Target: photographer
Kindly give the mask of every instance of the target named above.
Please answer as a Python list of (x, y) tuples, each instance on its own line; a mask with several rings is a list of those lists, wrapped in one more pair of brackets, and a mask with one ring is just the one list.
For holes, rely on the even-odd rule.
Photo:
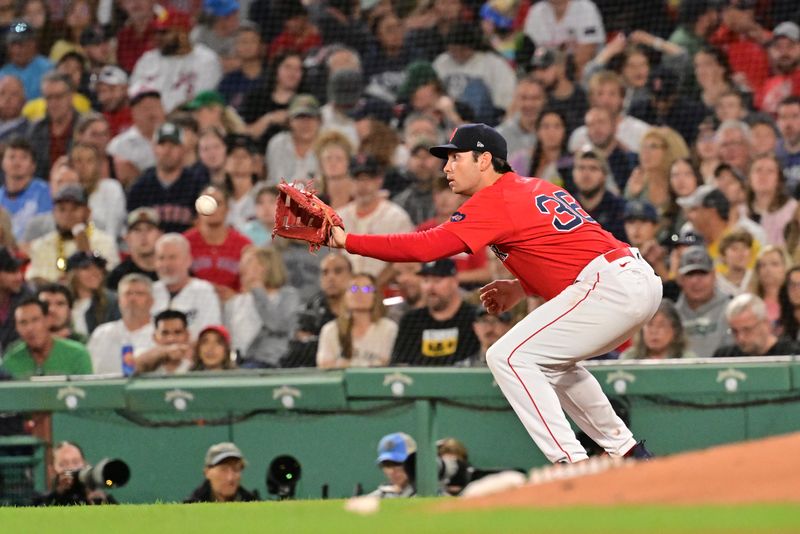
[(87, 465), (82, 449), (77, 444), (67, 441), (62, 441), (53, 447), (53, 468), (55, 475), (52, 486), (53, 490), (35, 499), (35, 504), (39, 506), (95, 505), (100, 504), (117, 504), (116, 500), (111, 496), (100, 490), (91, 490), (78, 480), (77, 473)]
[(403, 498), (415, 496), (414, 477), (415, 466), (413, 461), (408, 460), (415, 455), (418, 446), (412, 437), (402, 432), (397, 432), (385, 436), (379, 441), (377, 464), (381, 469), (386, 477), (387, 483), (380, 486), (370, 494), (382, 498)]
[(240, 486), (242, 473), (246, 465), (245, 460), (240, 450), (234, 443), (224, 442), (211, 446), (206, 454), (204, 472), (205, 479), (184, 502), (189, 503), (212, 502), (247, 502), (260, 500), (257, 493), (248, 491)]

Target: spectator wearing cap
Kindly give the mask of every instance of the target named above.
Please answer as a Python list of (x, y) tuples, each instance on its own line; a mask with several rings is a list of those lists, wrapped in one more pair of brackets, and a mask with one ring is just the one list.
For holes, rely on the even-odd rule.
[(588, 98), (584, 88), (573, 82), (568, 75), (568, 57), (564, 52), (546, 47), (537, 48), (530, 60), (530, 76), (542, 83), (546, 92), (548, 107), (559, 111), (566, 119), (568, 135), (583, 123), (585, 114), (588, 109)]
[(192, 259), (190, 243), (184, 235), (176, 233), (165, 233), (156, 242), (156, 257), (155, 264), (159, 279), (154, 285), (153, 292), (154, 298), (153, 315), (165, 310), (178, 310), (184, 313), (189, 330), (193, 338), (207, 325), (221, 323), (221, 308), (219, 299), (213, 285), (209, 282), (195, 277), (191, 273)]
[(726, 306), (725, 313), (733, 337), (734, 343), (719, 346), (712, 355), (716, 357), (765, 356), (794, 355), (800, 351), (800, 345), (794, 340), (776, 336), (772, 328), (772, 322), (768, 316), (766, 303), (759, 297), (750, 293), (744, 293), (731, 300)]
[(155, 137), (156, 164), (142, 174), (130, 188), (127, 198), (127, 208), (131, 211), (141, 207), (153, 207), (159, 212), (160, 226), (166, 232), (184, 232), (192, 226), (195, 218), (195, 200), (208, 182), (201, 179), (184, 166), (185, 148), (183, 144), (183, 135), (181, 129), (173, 123), (167, 121), (158, 128)]
[(623, 215), (625, 238), (621, 240), (628, 243), (633, 247), (638, 249), (644, 258), (661, 278), (666, 287), (671, 278), (667, 262), (667, 250), (659, 243), (657, 238), (660, 222), (656, 208), (649, 202), (642, 200), (631, 200), (626, 203)]
[(119, 67), (112, 65), (106, 65), (99, 70), (94, 79), (94, 88), (101, 112), (108, 122), (110, 129), (111, 137), (116, 136), (133, 124), (132, 111), (128, 96), (128, 75)]
[(209, 325), (199, 333), (195, 346), (193, 364), (191, 371), (222, 371), (236, 368), (236, 364), (232, 357), (231, 335), (223, 325)]
[(32, 296), (19, 302), (14, 312), (15, 323), (20, 342), (6, 348), (0, 369), (11, 375), (15, 380), (24, 380), (32, 376), (53, 375), (69, 375), (92, 374), (91, 358), (83, 345), (74, 341), (57, 337), (50, 332), (47, 319), (47, 304)]
[(259, 500), (258, 494), (244, 489), (241, 485), (242, 472), (246, 466), (246, 462), (241, 450), (232, 442), (223, 442), (211, 446), (205, 456), (204, 471), (205, 481), (183, 502), (188, 503), (235, 502), (250, 502)]
[(268, 58), (272, 59), (285, 51), (292, 50), (304, 55), (322, 45), (322, 38), (317, 28), (311, 21), (307, 9), (300, 0), (283, 0), (280, 7), (280, 12), (284, 20), (282, 30), (269, 45)]
[(480, 344), (472, 328), (472, 324), (476, 313), (475, 306), (464, 301), (459, 290), (455, 263), (450, 258), (424, 264), (420, 272), (422, 279), (422, 292), (426, 307), (407, 312), (401, 320), (392, 356), (392, 365), (429, 366), (441, 366), (452, 365), (479, 351)]
[(344, 298), (345, 312), (338, 318), (324, 325), (320, 333), (316, 358), (317, 368), (384, 367), (389, 365), (393, 346), (398, 332), (398, 324), (386, 317), (382, 296), (378, 292), (374, 277), (363, 273), (356, 273), (352, 277)]
[(32, 295), (29, 287), (25, 284), (21, 269), (23, 262), (16, 257), (8, 247), (0, 247), (0, 351), (4, 351), (14, 341), (19, 338), (14, 323), (14, 312), (17, 305), (23, 300)]
[(657, 126), (666, 126), (675, 130), (683, 137), (687, 144), (692, 144), (697, 134), (699, 125), (705, 117), (705, 108), (699, 101), (687, 98), (679, 93), (679, 79), (677, 73), (663, 66), (657, 66), (651, 70), (648, 81), (649, 97), (633, 103), (629, 110), (629, 114), (645, 122)]
[(37, 41), (36, 32), (30, 24), (22, 20), (16, 20), (10, 24), (5, 33), (5, 41), (8, 58), (7, 63), (0, 68), (0, 77), (11, 75), (16, 77), (23, 83), (26, 101), (42, 96), (41, 89), (41, 81), (44, 74), (52, 70), (54, 66), (50, 61), (41, 54), (37, 47)]
[(327, 103), (322, 106), (320, 110), (322, 124), (321, 131), (337, 131), (345, 135), (354, 146), (359, 146), (360, 138), (354, 121), (349, 114), (355, 110), (361, 99), (364, 86), (363, 74), (360, 70), (350, 69), (343, 69), (330, 74), (327, 83)]
[(92, 333), (87, 345), (92, 361), (95, 374), (123, 374), (123, 359), (124, 347), (131, 346), (134, 359), (154, 346), (154, 328), (150, 313), (153, 302), (152, 291), (152, 281), (145, 274), (131, 273), (124, 276), (119, 282), (118, 295), (118, 304), (121, 318), (115, 321), (107, 322), (98, 326)]
[(168, 10), (157, 16), (155, 24), (155, 41), (158, 47), (144, 53), (136, 63), (131, 76), (131, 83), (147, 82), (160, 92), (163, 106), (167, 113), (193, 98), (201, 91), (215, 89), (222, 77), (222, 69), (219, 58), (211, 49), (200, 43), (192, 44), (189, 38), (191, 23), (189, 14), (181, 12)]
[(259, 28), (251, 22), (242, 22), (235, 33), (234, 38), (233, 52), (238, 66), (224, 75), (217, 88), (224, 98), (226, 102), (240, 113), (243, 111), (245, 99), (248, 93), (256, 89), (264, 80), (265, 72), (264, 67), (265, 51)]
[(34, 148), (36, 163), (36, 175), (41, 176), (47, 176), (53, 163), (60, 157), (67, 153), (72, 143), (75, 128), (79, 115), (73, 106), (74, 87), (71, 80), (64, 75), (54, 72), (49, 72), (42, 77), (41, 88), (43, 97), (47, 104), (45, 116), (31, 125), (27, 135), (29, 140)]
[(165, 115), (160, 96), (160, 92), (154, 87), (144, 83), (129, 86), (128, 94), (133, 125), (126, 130), (112, 138), (107, 147), (106, 152), (112, 157), (116, 176), (125, 189), (129, 189), (137, 177), (156, 164), (153, 140), (158, 129), (165, 122)]
[(269, 141), (266, 152), (266, 164), (268, 171), (267, 183), (276, 184), (283, 179), (288, 181), (313, 179), (318, 173), (318, 164), (313, 148), (315, 142), (320, 132), (321, 121), (320, 106), (316, 98), (308, 94), (300, 94), (293, 97), (288, 108), (289, 130), (275, 135)]
[(761, 110), (774, 115), (780, 102), (788, 96), (800, 96), (800, 28), (795, 22), (786, 21), (777, 25), (773, 31), (767, 50), (774, 75), (766, 80), (760, 92), (756, 96), (756, 106)]
[(96, 253), (106, 259), (110, 268), (114, 267), (120, 262), (115, 238), (95, 227), (91, 220), (91, 212), (85, 192), (80, 185), (66, 185), (53, 198), (53, 215), (56, 229), (33, 241), (30, 248), (31, 265), (26, 272), (26, 279), (33, 280), (57, 281), (62, 278), (67, 267), (67, 260), (74, 252), (81, 251), (88, 253)]
[(382, 437), (378, 445), (378, 456), (376, 463), (382, 470), (388, 484), (381, 485), (369, 495), (381, 498), (404, 498), (416, 496), (414, 484), (415, 474), (412, 468), (413, 463), (409, 461), (411, 456), (416, 454), (417, 445), (414, 439), (406, 433), (396, 432)]
[(433, 197), (433, 187), (435, 179), (441, 177), (442, 171), (441, 160), (429, 153), (428, 148), (436, 144), (434, 140), (421, 138), (412, 146), (406, 167), (405, 178), (406, 182), (410, 184), (393, 198), (394, 202), (408, 213), (414, 225), (419, 225), (435, 216), (435, 207)]
[(509, 154), (513, 155), (521, 153), (530, 154), (536, 146), (537, 140), (535, 129), (537, 121), (542, 111), (548, 103), (548, 97), (544, 85), (535, 78), (525, 77), (516, 84), (512, 103), (507, 111), (505, 120), (497, 127), (497, 131), (507, 140)]
[(466, 103), (472, 108), (475, 122), (497, 123), (497, 119), (512, 104), (514, 88), (516, 84), (516, 76), (513, 70), (505, 60), (497, 54), (483, 50), (481, 33), (474, 23), (460, 23), (448, 34), (446, 51), (436, 57), (432, 64), (434, 69), (452, 98)]
[(72, 309), (72, 322), (74, 331), (88, 337), (98, 325), (119, 319), (120, 315), (116, 294), (106, 288), (106, 268), (107, 262), (102, 256), (92, 253), (77, 251), (67, 259), (67, 282), (74, 298)]
[(609, 177), (609, 169), (603, 156), (589, 146), (585, 149), (576, 153), (572, 173), (578, 201), (589, 216), (619, 240), (624, 242), (626, 238), (623, 216), (626, 203), (624, 199), (608, 190), (606, 185)]
[(778, 160), (772, 153), (754, 159), (748, 173), (748, 205), (750, 218), (757, 221), (765, 231), (767, 235), (766, 244), (779, 245), (785, 245), (784, 228), (795, 216), (799, 202), (787, 194), (787, 184)]
[[(594, 74), (588, 82), (590, 108), (599, 107), (604, 108), (610, 113), (615, 129), (615, 137), (624, 149), (638, 154), (642, 143), (642, 139), (650, 127), (646, 122), (624, 113), (624, 101), (626, 90), (623, 80), (616, 73), (609, 71), (601, 71)], [(587, 127), (581, 126), (572, 132), (569, 141), (569, 150), (574, 152), (589, 141)]]
[(127, 16), (125, 23), (117, 33), (117, 57), (119, 66), (128, 73), (132, 72), (137, 61), (145, 52), (155, 47), (156, 20), (163, 15), (165, 8), (157, 4), (156, 0), (121, 0), (120, 6)]
[[(466, 201), (466, 197), (453, 192), (445, 176), (440, 175), (434, 179), (432, 186), (432, 192), (434, 208), (434, 216), (416, 226), (416, 231), (423, 231), (431, 229), (458, 216), (458, 209)], [(489, 261), (487, 255), (487, 249), (482, 248), (475, 251), (471, 254), (458, 254), (450, 258), (454, 261), (457, 269), (457, 276), (459, 283), (466, 287), (487, 283), (491, 280)]]
[(54, 336), (75, 341), (83, 345), (87, 343), (87, 336), (76, 331), (73, 326), (72, 315), (74, 300), (73, 294), (67, 286), (61, 283), (46, 283), (38, 286), (36, 293), (36, 297), (47, 304), (48, 308), (47, 313), (47, 321), (49, 330)]
[(92, 219), (97, 227), (116, 239), (121, 237), (125, 226), (126, 208), (125, 194), (119, 182), (101, 175), (101, 156), (94, 146), (79, 143), (73, 145), (69, 153), (69, 163), (77, 173), (81, 184), (88, 196), (89, 206), (92, 212)]
[(155, 209), (148, 207), (140, 207), (130, 212), (127, 216), (127, 230), (124, 237), (129, 255), (115, 268), (109, 274), (107, 278), (107, 285), (109, 289), (116, 291), (120, 280), (128, 274), (141, 274), (153, 281), (158, 279), (155, 269), (155, 243), (162, 234), (160, 227), (160, 217)]
[(187, 231), (185, 235), (190, 244), (192, 259), (192, 271), (195, 276), (213, 283), (221, 301), (226, 301), (239, 290), (239, 264), (243, 249), (252, 244), (250, 240), (228, 224), (227, 220), (229, 213), (229, 195), (217, 186), (209, 186), (200, 193), (213, 197), (217, 203), (217, 209), (211, 214), (199, 214), (195, 227)]
[(713, 260), (703, 246), (693, 246), (686, 249), (681, 255), (677, 280), (681, 290), (681, 294), (676, 303), (676, 308), (681, 320), (688, 342), (688, 348), (699, 357), (707, 358), (712, 356), (717, 348), (731, 341), (725, 310), (726, 306), (730, 300), (730, 296), (720, 290), (717, 286)]
[(457, 364), (458, 366), (479, 367), (486, 367), (486, 351), (499, 339), (509, 331), (514, 324), (514, 319), (512, 313), (508, 311), (495, 315), (491, 315), (482, 306), (476, 307), (476, 313), (472, 327), (480, 345), (479, 351), (471, 355)]
[[(194, 44), (203, 44), (215, 53), (224, 61), (232, 57), (235, 43), (235, 36), (240, 23), (240, 5), (238, 0), (202, 0), (202, 12), (199, 18), (199, 23), (194, 26), (189, 35), (190, 41)], [(222, 69), (227, 72), (232, 69)]]
[(776, 152), (790, 187), (794, 192), (800, 184), (800, 96), (790, 96), (781, 101), (777, 109), (777, 124), (781, 137)]
[(29, 128), (29, 124), (27, 118), (21, 114), (26, 101), (24, 87), (21, 81), (17, 76), (9, 74), (0, 75), (0, 145), (4, 145), (11, 139), (25, 134)]
[(226, 136), (225, 188), (229, 195), (229, 203), (228, 224), (241, 231), (246, 227), (248, 222), (256, 219), (256, 201), (254, 188), (257, 182), (257, 167), (259, 160), (255, 143), (249, 136), (238, 134)]
[(95, 24), (84, 29), (81, 33), (79, 41), (86, 57), (88, 72), (94, 76), (98, 75), (105, 66), (112, 66), (116, 63), (115, 50), (112, 43), (114, 35), (106, 26)]
[(34, 176), (36, 169), (34, 149), (28, 140), (21, 137), (12, 138), (7, 144), (2, 159), (2, 169), (5, 177), (4, 184), (0, 189), (0, 205), (10, 214), (14, 238), (18, 241), (23, 241), (25, 229), (36, 216), (50, 212), (53, 206), (49, 189), (45, 181)]
[(535, 4), (529, 10), (524, 23), (524, 32), (536, 46), (563, 47), (571, 53), (575, 60), (577, 73), (581, 72), (585, 64), (596, 54), (597, 50), (607, 39), (601, 16), (596, 4), (590, 0), (549, 0)]
[(722, 237), (719, 244), (720, 264), (725, 267), (717, 276), (718, 286), (725, 292), (734, 296), (747, 292), (752, 285), (753, 270), (750, 266), (752, 258), (752, 249), (754, 238), (750, 233), (742, 229), (736, 229)]
[[(720, 260), (719, 243), (724, 236), (737, 228), (749, 229), (744, 223), (748, 218), (741, 218), (735, 224), (730, 221), (730, 203), (722, 192), (712, 185), (706, 184), (698, 188), (690, 196), (678, 199), (678, 203), (685, 212), (688, 220), (694, 230), (703, 240), (709, 254), (716, 261)], [(752, 268), (762, 244), (754, 239), (751, 249), (752, 255), (748, 266)]]
[(185, 108), (191, 111), (198, 124), (199, 131), (215, 128), (227, 133), (239, 133), (243, 131), (245, 127), (244, 121), (233, 108), (227, 105), (222, 94), (215, 90), (206, 90), (199, 93), (189, 102), (186, 104)]
[[(415, 228), (408, 214), (399, 206), (381, 194), (384, 172), (374, 157), (366, 154), (357, 154), (350, 162), (350, 172), (354, 179), (353, 196), (354, 200), (342, 208), (339, 213), (346, 228), (369, 234), (385, 234), (409, 232)], [(380, 260), (346, 253), (352, 264), (354, 272), (363, 272), (371, 275), (378, 280), (378, 286), (382, 287), (386, 282), (388, 264)]]

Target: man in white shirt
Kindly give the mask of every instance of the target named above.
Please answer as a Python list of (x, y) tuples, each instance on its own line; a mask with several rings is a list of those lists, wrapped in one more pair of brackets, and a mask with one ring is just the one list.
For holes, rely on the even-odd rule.
[[(343, 207), (339, 212), (345, 227), (349, 231), (366, 234), (382, 234), (403, 233), (412, 231), (414, 226), (407, 212), (398, 205), (388, 200), (382, 190), (383, 172), (375, 159), (371, 156), (360, 154), (351, 160), (350, 171), (354, 179), (354, 200)], [(352, 273), (368, 273), (377, 279), (377, 285), (381, 286), (392, 277), (391, 264), (372, 258), (345, 253), (352, 264)]]
[(125, 224), (126, 212), (126, 201), (124, 192), (119, 182), (106, 177), (101, 176), (100, 155), (93, 146), (77, 143), (71, 149), (69, 155), (71, 164), (78, 174), (81, 183), (88, 195), (89, 206), (92, 212), (93, 220), (97, 227), (116, 239), (120, 238)]
[[(625, 87), (623, 81), (616, 73), (609, 71), (600, 71), (593, 75), (589, 82), (589, 96), (590, 106), (604, 108), (611, 114), (616, 125), (616, 138), (624, 149), (639, 154), (642, 139), (651, 126), (640, 119), (624, 114), (623, 107), (625, 92)], [(568, 145), (569, 151), (574, 153), (583, 146), (591, 142), (585, 125), (576, 129), (570, 137)]]
[(473, 24), (461, 23), (447, 36), (447, 49), (434, 60), (433, 67), (439, 78), (443, 81), (448, 93), (453, 99), (468, 103), (473, 109), (477, 120), (492, 120), (481, 110), (482, 102), (474, 83), (478, 79), (488, 90), (492, 105), (497, 109), (506, 110), (511, 104), (515, 87), (517, 82), (515, 73), (506, 60), (498, 54), (479, 50), (481, 38), (480, 30)]
[(161, 100), (160, 92), (152, 86), (145, 83), (131, 85), (129, 95), (133, 125), (113, 138), (109, 143), (106, 149), (107, 154), (113, 158), (116, 175), (121, 184), (127, 188), (147, 169), (154, 166), (156, 162), (152, 140), (157, 130), (165, 120), (165, 115)]
[(188, 14), (170, 10), (159, 15), (154, 22), (156, 48), (144, 53), (137, 62), (131, 76), (132, 83), (144, 81), (150, 83), (161, 93), (162, 103), (167, 113), (193, 98), (198, 92), (215, 89), (222, 77), (222, 68), (218, 55), (206, 46), (198, 43), (193, 45), (189, 38), (191, 20)]
[[(118, 303), (122, 319), (100, 325), (93, 331), (87, 346), (91, 356), (95, 374), (118, 373), (126, 374), (122, 364), (123, 348), (130, 346), (134, 358), (154, 346), (154, 326), (151, 320), (150, 310), (153, 303), (152, 290), (152, 281), (143, 274), (134, 273), (124, 276), (118, 287)], [(133, 371), (132, 367), (128, 375)]]
[(186, 315), (190, 333), (194, 339), (205, 326), (222, 323), (220, 303), (212, 283), (189, 276), (192, 259), (189, 242), (182, 234), (168, 233), (159, 238), (156, 244), (156, 253), (155, 266), (159, 279), (153, 286), (154, 303), (152, 309), (152, 315), (156, 315), (160, 312), (167, 309), (179, 310)]
[(605, 42), (606, 37), (601, 15), (596, 5), (590, 0), (547, 0), (538, 2), (530, 8), (524, 23), (524, 32), (534, 43), (537, 47), (545, 46), (553, 48), (564, 47), (571, 52), (579, 74), (584, 66), (595, 54), (599, 45)]
[(321, 125), (321, 113), (319, 103), (315, 97), (309, 94), (299, 94), (292, 99), (288, 108), (289, 122), (289, 131), (279, 133), (272, 137), (267, 147), (266, 158), (268, 173), (267, 183), (275, 185), (283, 179), (288, 181), (297, 180), (305, 181), (314, 178), (319, 173), (319, 166), (312, 146), (320, 133)]

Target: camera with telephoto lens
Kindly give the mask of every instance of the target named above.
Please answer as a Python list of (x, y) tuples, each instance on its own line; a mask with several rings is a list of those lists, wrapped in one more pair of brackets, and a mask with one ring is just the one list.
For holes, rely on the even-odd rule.
[(297, 484), (300, 479), (302, 470), (301, 465), (297, 459), (289, 455), (282, 455), (273, 459), (268, 468), (266, 478), (266, 484), (269, 493), (276, 496), (279, 500), (294, 499)]
[(71, 475), (73, 479), (73, 488), (79, 485), (89, 491), (110, 489), (122, 487), (127, 483), (130, 478), (130, 470), (128, 466), (124, 461), (117, 459), (106, 458), (101, 460), (94, 466), (88, 465), (78, 470), (69, 471), (66, 473)]

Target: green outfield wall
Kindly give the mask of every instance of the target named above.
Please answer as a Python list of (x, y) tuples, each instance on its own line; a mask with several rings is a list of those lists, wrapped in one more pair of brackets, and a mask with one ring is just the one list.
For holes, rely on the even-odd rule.
[[(241, 447), (248, 461), (243, 485), (266, 496), (265, 473), (269, 461), (279, 454), (291, 454), (301, 462), (303, 471), (296, 495), (301, 498), (320, 498), (322, 485), (328, 484), (330, 497), (351, 496), (357, 484), (370, 491), (383, 479), (374, 463), (377, 442), (383, 434), (405, 430), (419, 441), (420, 492), (429, 494), (435, 491), (434, 440), (448, 436), (459, 438), (469, 447), (471, 461), (475, 466), (529, 468), (546, 462), (506, 403), (487, 369), (386, 368), (323, 372), (281, 372), (106, 380), (62, 377), (32, 382), (0, 383), (0, 411), (52, 411), (52, 439), (78, 441), (92, 462), (108, 455), (124, 459), (132, 469), (131, 483), (113, 493), (122, 502), (181, 501), (202, 479), (203, 454), (212, 443), (231, 440)], [(649, 448), (660, 455), (800, 430), (800, 358), (783, 358), (587, 364), (607, 393), (628, 408), (635, 436), (646, 439)]]

